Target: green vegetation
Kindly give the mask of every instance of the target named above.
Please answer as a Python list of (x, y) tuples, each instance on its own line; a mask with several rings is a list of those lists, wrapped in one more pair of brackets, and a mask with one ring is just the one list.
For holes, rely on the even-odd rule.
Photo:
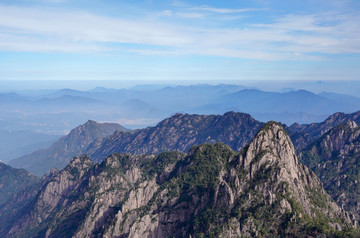
[(168, 165), (173, 164), (180, 160), (184, 155), (183, 153), (174, 151), (172, 152), (163, 152), (158, 155), (154, 158), (143, 157), (140, 162), (140, 167), (142, 170), (144, 176), (148, 179), (149, 179), (156, 175), (160, 175)]
[(0, 207), (4, 204), (10, 199), (11, 199), (19, 192), (29, 187), (36, 187), (40, 185), (40, 179), (29, 172), (23, 169), (16, 169), (6, 165), (0, 162)]

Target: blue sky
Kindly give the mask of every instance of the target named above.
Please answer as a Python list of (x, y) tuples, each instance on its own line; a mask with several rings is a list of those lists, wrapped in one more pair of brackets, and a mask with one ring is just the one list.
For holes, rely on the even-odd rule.
[(272, 80), (360, 80), (360, 1), (356, 0), (271, 0), (183, 1), (149, 0), (143, 1), (101, 0), (0, 0), (0, 80), (166, 80)]

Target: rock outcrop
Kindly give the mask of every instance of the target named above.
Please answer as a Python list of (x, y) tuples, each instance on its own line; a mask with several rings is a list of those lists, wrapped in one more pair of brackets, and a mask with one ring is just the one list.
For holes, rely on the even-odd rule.
[(353, 121), (349, 121), (332, 129), (299, 153), (301, 161), (312, 169), (319, 177), (323, 183), (326, 190), (340, 206), (353, 213), (356, 215), (357, 219), (360, 219), (360, 185), (360, 127)]
[(63, 171), (54, 171), (44, 178), (42, 188), (30, 207), (13, 225), (9, 230), (7, 237), (172, 237), (220, 237), (261, 236), (265, 237), (284, 236), (295, 237), (309, 235), (341, 235), (352, 234), (352, 229), (356, 227), (356, 222), (333, 201), (323, 188), (321, 183), (314, 173), (298, 162), (293, 146), (284, 129), (277, 123), (271, 122), (266, 124), (240, 153), (235, 152), (229, 147), (221, 143), (213, 145), (207, 144), (192, 147), (188, 154), (177, 152), (165, 152), (158, 155), (143, 155), (113, 154), (100, 163), (93, 165), (88, 156), (76, 157)]

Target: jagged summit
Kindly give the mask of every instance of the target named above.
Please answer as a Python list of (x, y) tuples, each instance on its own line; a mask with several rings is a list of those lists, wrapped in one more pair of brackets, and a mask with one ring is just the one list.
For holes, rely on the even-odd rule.
[(176, 114), (160, 122), (155, 126), (129, 132), (118, 132), (90, 146), (87, 152), (96, 161), (101, 161), (102, 159), (115, 152), (120, 153), (149, 154), (156, 154), (165, 151), (176, 150), (186, 152), (194, 145), (198, 145), (204, 143), (209, 143), (213, 144), (217, 142), (222, 142), (228, 145), (235, 150), (238, 151), (250, 141), (263, 124), (253, 118), (249, 114), (233, 112), (228, 112), (223, 115), (208, 115), (186, 114)]
[(70, 162), (65, 168), (65, 170), (70, 170), (74, 168), (76, 168), (80, 170), (86, 170), (92, 166), (94, 165), (94, 164), (89, 156), (85, 155), (80, 155), (82, 156), (77, 156), (73, 158)]
[(328, 117), (325, 121), (317, 123), (306, 124), (300, 125), (295, 123), (288, 128), (287, 129), (291, 135), (291, 137), (297, 149), (303, 149), (332, 129), (349, 121), (353, 121), (358, 124), (360, 124), (360, 111), (349, 114), (347, 114), (340, 112), (335, 113)]
[(97, 121), (92, 120), (88, 120), (84, 125), (84, 126), (93, 125), (100, 124), (96, 122)]
[(262, 164), (269, 163), (274, 163), (283, 165), (287, 169), (291, 172), (291, 177), (298, 179), (298, 168), (299, 164), (295, 152), (294, 147), (289, 137), (283, 127), (277, 122), (272, 121), (267, 123), (262, 127), (246, 149), (246, 153), (244, 159), (244, 167), (247, 169), (251, 169), (253, 175), (257, 168), (249, 168), (256, 163), (258, 169)]
[[(276, 194), (282, 182), (286, 184), (287, 191), (296, 202), (302, 206), (302, 212), (297, 216), (308, 216), (316, 219), (324, 212), (334, 218), (341, 215), (343, 219), (350, 221), (349, 214), (342, 215), (341, 210), (324, 190), (320, 181), (313, 172), (306, 167), (299, 163), (292, 143), (289, 137), (281, 125), (275, 122), (270, 122), (265, 124), (241, 155), (240, 160), (246, 169), (250, 171), (249, 178), (256, 178), (258, 174), (270, 169), (273, 178), (276, 178), (274, 184), (268, 186), (272, 188), (268, 192), (271, 194)], [(329, 208), (325, 206), (317, 206), (320, 204), (314, 204), (314, 197), (320, 200), (322, 204), (328, 204)], [(337, 223), (332, 223), (332, 226), (336, 227)], [(294, 204), (291, 204), (292, 209), (294, 209)], [(262, 189), (266, 189), (266, 184)], [(266, 193), (264, 190), (262, 193)]]

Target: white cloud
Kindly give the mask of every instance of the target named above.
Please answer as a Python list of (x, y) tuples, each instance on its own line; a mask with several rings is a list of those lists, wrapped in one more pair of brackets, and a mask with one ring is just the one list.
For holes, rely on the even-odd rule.
[(161, 15), (166, 16), (172, 16), (173, 14), (171, 10), (164, 10)]
[(201, 13), (195, 12), (179, 12), (175, 15), (185, 18), (203, 18), (207, 15)]
[(105, 17), (84, 12), (73, 12), (57, 11), (46, 9), (40, 10), (33, 8), (28, 8), (6, 7), (2, 6), (0, 9), (0, 25), (2, 32), (11, 31), (20, 35), (25, 34), (47, 38), (58, 37), (69, 42), (77, 42), (81, 41), (86, 42), (119, 43), (145, 44), (156, 45), (177, 45), (187, 43), (189, 40), (183, 35), (178, 34), (175, 30), (165, 24), (146, 22), (137, 22), (114, 18)]
[[(224, 29), (204, 27), (199, 25), (184, 25), (139, 19), (135, 21), (92, 14), (85, 12), (72, 12), (53, 9), (0, 6), (0, 50), (5, 51), (73, 52), (80, 52), (87, 53), (113, 51), (124, 51), (147, 55), (209, 55), (226, 57), (271, 60), (320, 59), (311, 55), (319, 53), (324, 54), (360, 53), (360, 16), (348, 14), (328, 13), (305, 15), (288, 15), (279, 17), (271, 23), (246, 25)], [(204, 13), (195, 12), (175, 13), (171, 10), (162, 11), (162, 15), (176, 17), (199, 18), (204, 17)], [(224, 13), (245, 11), (247, 9), (226, 9), (204, 8), (208, 11)]]
[(240, 13), (256, 11), (260, 11), (267, 10), (266, 8), (247, 8), (239, 9), (221, 8), (217, 8), (206, 6), (203, 6), (199, 7), (191, 8), (191, 10), (204, 11), (212, 12), (216, 13), (225, 14), (236, 13)]

